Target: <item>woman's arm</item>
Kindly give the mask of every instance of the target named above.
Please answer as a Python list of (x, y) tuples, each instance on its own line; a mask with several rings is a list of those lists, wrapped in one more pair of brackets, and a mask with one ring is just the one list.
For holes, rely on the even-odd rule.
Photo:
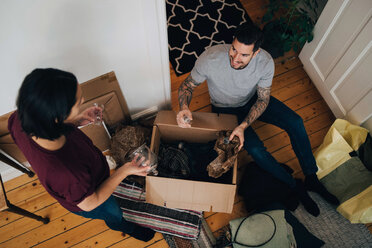
[(140, 166), (143, 160), (136, 161), (137, 157), (135, 157), (132, 161), (125, 164), (114, 172), (114, 173), (101, 184), (94, 193), (87, 197), (77, 205), (81, 209), (84, 211), (90, 211), (94, 209), (100, 205), (109, 198), (121, 181), (127, 177), (127, 176), (132, 175), (147, 176), (147, 171), (151, 168), (148, 166)]

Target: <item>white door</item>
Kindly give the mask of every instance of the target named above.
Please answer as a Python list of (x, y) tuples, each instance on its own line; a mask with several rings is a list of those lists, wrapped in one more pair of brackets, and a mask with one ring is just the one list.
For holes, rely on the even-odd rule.
[(314, 40), (306, 44), (300, 54), (299, 57), (303, 64), (306, 71), (337, 118), (344, 118), (356, 124), (361, 124), (372, 116), (372, 22), (371, 18), (372, 12), (372, 0), (329, 0), (319, 18), (314, 30)]

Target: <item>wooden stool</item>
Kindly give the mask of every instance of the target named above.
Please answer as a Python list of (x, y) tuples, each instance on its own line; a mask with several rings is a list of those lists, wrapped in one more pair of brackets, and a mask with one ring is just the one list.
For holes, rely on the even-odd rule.
[(12, 204), (8, 201), (1, 176), (0, 174), (1, 187), (0, 196), (0, 211), (7, 210), (7, 211), (15, 213), (21, 215), (31, 218), (35, 219), (44, 223), (45, 224), (49, 223), (49, 218), (44, 218), (38, 215), (32, 213), (28, 211), (18, 207)]

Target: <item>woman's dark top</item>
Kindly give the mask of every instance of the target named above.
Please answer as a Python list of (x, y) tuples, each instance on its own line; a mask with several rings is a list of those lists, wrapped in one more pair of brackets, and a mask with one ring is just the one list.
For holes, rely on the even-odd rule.
[(45, 149), (40, 146), (29, 136), (22, 130), (17, 111), (9, 117), (8, 128), (15, 142), (23, 153), (38, 177), (41, 183), (50, 194), (64, 207), (71, 212), (83, 211), (76, 205), (96, 191), (96, 190), (103, 181), (109, 177), (109, 167), (105, 158), (102, 153), (83, 132), (74, 126), (72, 131), (66, 135), (66, 142), (60, 149), (53, 151)]

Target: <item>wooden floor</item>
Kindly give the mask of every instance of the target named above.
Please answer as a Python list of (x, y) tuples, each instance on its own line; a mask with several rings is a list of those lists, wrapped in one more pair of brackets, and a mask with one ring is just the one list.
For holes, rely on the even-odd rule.
[[(168, 246), (161, 234), (157, 233), (153, 240), (146, 243), (133, 239), (128, 235), (124, 237), (118, 232), (109, 230), (103, 221), (86, 219), (70, 213), (62, 207), (45, 191), (36, 177), (32, 178), (25, 175), (4, 183), (8, 198), (13, 204), (40, 215), (49, 217), (51, 221), (46, 226), (40, 222), (5, 211), (0, 213), (0, 247), (12, 248), (31, 247), (126, 247), (135, 248), (140, 247), (163, 248)], [(301, 63), (295, 54), (289, 53), (284, 57), (276, 60), (276, 70), (272, 88), (272, 95), (279, 99), (303, 117), (313, 150), (317, 148), (321, 143), (324, 136), (335, 118), (303, 69)], [(289, 141), (288, 135), (280, 129), (270, 125), (256, 122), (254, 128), (269, 150), (278, 161), (289, 165), (295, 170), (296, 177), (302, 177), (302, 173)], [(204, 216), (212, 231), (217, 235), (219, 229), (228, 224), (228, 220), (246, 215), (243, 204), (239, 196), (236, 196), (233, 214), (215, 213), (205, 213)], [(190, 108), (194, 111), (211, 111), (207, 86), (203, 84), (195, 90)], [(264, 10), (260, 8), (265, 0), (243, 0), (242, 2), (253, 20), (262, 17)], [(187, 74), (177, 78), (171, 67), (172, 108), (177, 111), (177, 89)], [(239, 172), (243, 169), (245, 164), (251, 158), (243, 151), (239, 156)], [(368, 228), (372, 233), (372, 224)]]

